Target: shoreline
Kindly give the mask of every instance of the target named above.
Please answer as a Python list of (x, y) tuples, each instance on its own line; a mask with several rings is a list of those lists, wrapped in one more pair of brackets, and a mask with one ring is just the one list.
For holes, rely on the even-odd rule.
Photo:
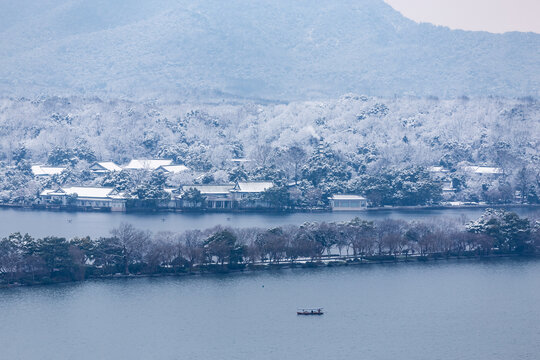
[(459, 256), (455, 255), (446, 256), (437, 254), (429, 254), (424, 256), (416, 255), (395, 257), (392, 260), (390, 255), (372, 256), (382, 258), (375, 260), (371, 259), (347, 257), (333, 257), (316, 261), (312, 261), (300, 260), (295, 262), (285, 261), (274, 263), (267, 262), (251, 264), (240, 264), (241, 268), (228, 268), (228, 265), (211, 264), (197, 267), (203, 269), (196, 269), (196, 271), (185, 271), (173, 273), (163, 272), (164, 273), (134, 274), (116, 274), (100, 276), (91, 276), (82, 280), (68, 281), (48, 281), (29, 283), (0, 284), (0, 290), (4, 289), (26, 287), (46, 286), (72, 283), (76, 284), (94, 280), (130, 279), (151, 278), (203, 276), (224, 275), (233, 275), (266, 271), (278, 271), (292, 269), (320, 269), (347, 266), (357, 267), (362, 266), (400, 264), (398, 265), (421, 264), (428, 264), (439, 263), (443, 261), (454, 261), (458, 262), (469, 261), (483, 261), (521, 259), (537, 260), (540, 259), (540, 254), (523, 254), (501, 253), (503, 254), (473, 255), (464, 254)]
[(298, 209), (265, 209), (261, 208), (251, 209), (170, 209), (166, 208), (146, 209), (135, 209), (118, 212), (92, 208), (87, 209), (63, 207), (55, 208), (0, 203), (0, 209), (12, 209), (20, 211), (33, 211), (37, 212), (41, 211), (57, 213), (104, 213), (127, 214), (162, 214), (167, 213), (190, 214), (244, 214), (248, 213), (257, 214), (280, 214), (313, 213), (362, 213), (392, 211), (398, 210), (403, 211), (445, 210), (458, 209), (516, 208), (540, 208), (540, 204), (522, 204), (518, 203), (502, 204), (485, 204), (463, 205), (437, 205), (415, 206), (394, 206), (372, 207), (360, 210), (342, 210), (334, 211), (330, 208)]

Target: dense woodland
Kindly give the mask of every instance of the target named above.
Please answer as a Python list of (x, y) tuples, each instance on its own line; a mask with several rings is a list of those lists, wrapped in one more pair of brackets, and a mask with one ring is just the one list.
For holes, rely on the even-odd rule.
[(175, 274), (222, 271), (272, 264), (302, 264), (306, 266), (321, 264), (322, 259), (353, 263), (370, 261), (427, 260), (439, 258), (484, 256), (492, 254), (534, 255), (540, 247), (540, 222), (534, 222), (510, 212), (488, 209), (482, 217), (463, 226), (453, 223), (432, 224), (389, 219), (376, 222), (362, 220), (358, 218), (342, 223), (306, 223), (300, 226), (288, 226), (269, 229), (216, 227), (205, 230), (191, 230), (180, 233), (164, 232), (152, 233), (138, 229), (128, 224), (123, 224), (111, 231), (111, 236), (94, 239), (87, 237), (68, 239), (57, 237), (34, 238), (29, 235), (13, 234), (0, 240), (0, 281), (4, 283), (40, 283), (83, 280), (87, 278), (123, 274)]
[[(272, 180), (278, 185), (269, 196), (278, 206), (316, 207), (325, 206), (329, 194), (340, 193), (365, 194), (373, 205), (411, 205), (434, 204), (441, 200), (440, 184), (433, 180), (425, 169), (433, 165), (441, 165), (451, 170), (448, 179), (457, 190), (453, 200), (504, 203), (515, 201), (516, 190), (523, 194), (520, 201), (537, 204), (540, 179), (540, 103), (533, 98), (511, 99), (497, 98), (440, 100), (436, 98), (370, 98), (363, 96), (347, 95), (336, 100), (263, 105), (250, 103), (197, 105), (178, 103), (138, 103), (121, 100), (52, 97), (36, 99), (0, 98), (0, 198), (3, 202), (18, 203), (31, 202), (43, 187), (76, 184), (112, 186), (139, 194), (160, 194), (163, 186), (175, 187), (195, 183), (226, 183), (238, 180)], [(190, 171), (160, 179), (154, 175), (119, 173), (104, 178), (96, 177), (87, 168), (94, 160), (113, 161), (122, 164), (133, 158), (166, 158), (189, 167)], [(67, 166), (67, 171), (51, 179), (37, 180), (31, 176), (29, 165), (36, 163)], [(504, 170), (500, 177), (475, 177), (462, 171), (462, 164), (498, 166)], [(295, 181), (299, 185), (286, 194), (279, 187)], [(240, 164), (229, 161), (238, 158), (249, 160)]]

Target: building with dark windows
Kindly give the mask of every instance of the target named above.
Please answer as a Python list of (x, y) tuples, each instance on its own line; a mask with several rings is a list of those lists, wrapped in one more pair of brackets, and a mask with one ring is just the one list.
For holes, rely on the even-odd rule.
[(335, 211), (340, 211), (365, 210), (367, 207), (367, 200), (365, 197), (358, 195), (334, 195), (330, 198), (329, 198), (332, 210)]

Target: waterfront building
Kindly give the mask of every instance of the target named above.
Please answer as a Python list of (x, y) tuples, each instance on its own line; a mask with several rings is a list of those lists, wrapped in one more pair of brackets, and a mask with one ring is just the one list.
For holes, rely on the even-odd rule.
[(274, 183), (267, 181), (252, 181), (250, 182), (237, 182), (232, 190), (236, 194), (236, 198), (239, 199), (245, 198), (251, 194), (260, 194), (272, 187), (273, 187)]
[(333, 195), (330, 199), (329, 197), (331, 207), (333, 211), (344, 211), (361, 210), (365, 210), (367, 207), (367, 199), (364, 197), (359, 195), (355, 195), (349, 194), (351, 195)]
[(75, 186), (73, 187), (61, 187), (54, 189), (45, 189), (40, 194), (40, 204), (46, 207), (72, 207), (80, 209), (91, 210), (126, 211), (126, 199), (123, 193), (117, 192), (114, 188), (106, 187), (89, 187)]
[(237, 208), (241, 209), (266, 208), (270, 207), (270, 204), (262, 199), (262, 193), (273, 186), (272, 182), (259, 181), (257, 182), (238, 182), (234, 184), (208, 185), (186, 185), (182, 187), (180, 193), (177, 197), (180, 203), (180, 207), (196, 207), (196, 204), (192, 204), (181, 199), (184, 192), (192, 188), (198, 190), (205, 199), (206, 208), (211, 209), (230, 209)]
[(234, 187), (231, 191), (235, 200), (240, 208), (267, 208), (271, 205), (266, 201), (262, 199), (262, 194), (267, 190), (274, 186), (273, 182), (265, 181), (253, 181), (249, 182), (237, 182)]
[[(189, 189), (197, 189), (205, 199), (206, 208), (215, 209), (232, 209), (234, 206), (234, 200), (231, 191), (234, 188), (234, 184), (224, 184), (220, 185), (186, 185), (181, 188), (181, 194), (177, 196), (179, 200), (182, 194)], [(193, 204), (186, 201), (180, 200), (180, 206), (189, 208), (198, 206), (197, 204)]]

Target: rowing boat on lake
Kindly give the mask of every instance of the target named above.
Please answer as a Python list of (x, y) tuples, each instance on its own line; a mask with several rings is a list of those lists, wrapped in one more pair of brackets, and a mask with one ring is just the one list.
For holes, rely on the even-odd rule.
[(324, 315), (323, 308), (311, 308), (305, 309), (307, 308), (303, 308), (301, 309), (297, 309), (297, 315)]

